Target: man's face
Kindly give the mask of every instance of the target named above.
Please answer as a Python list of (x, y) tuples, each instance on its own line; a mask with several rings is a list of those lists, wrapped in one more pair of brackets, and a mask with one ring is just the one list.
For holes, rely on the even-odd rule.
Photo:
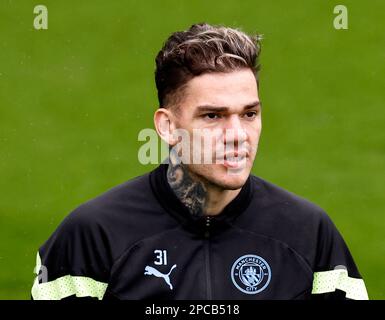
[[(177, 110), (172, 113), (176, 128), (184, 130), (189, 133), (189, 163), (184, 162), (192, 174), (203, 180), (203, 181), (221, 189), (228, 189), (235, 190), (242, 187), (250, 173), (257, 150), (261, 129), (261, 107), (259, 103), (258, 90), (255, 77), (250, 69), (243, 69), (226, 73), (213, 73), (205, 74), (195, 77), (189, 81), (183, 98)], [(207, 143), (211, 142), (211, 148)]]

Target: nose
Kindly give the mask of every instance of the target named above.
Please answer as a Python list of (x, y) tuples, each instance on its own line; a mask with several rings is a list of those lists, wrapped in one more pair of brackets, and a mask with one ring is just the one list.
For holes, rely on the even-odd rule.
[(224, 136), (224, 142), (225, 144), (229, 144), (234, 143), (235, 147), (236, 146), (243, 143), (247, 138), (247, 134), (245, 130), (242, 125), (240, 118), (236, 115), (231, 115), (225, 125), (223, 134)]

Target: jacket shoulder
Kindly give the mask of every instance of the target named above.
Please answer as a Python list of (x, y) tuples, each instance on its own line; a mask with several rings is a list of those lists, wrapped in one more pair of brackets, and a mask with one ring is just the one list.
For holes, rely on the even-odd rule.
[(278, 215), (282, 218), (294, 222), (303, 222), (303, 218), (307, 221), (328, 221), (329, 217), (323, 208), (305, 198), (283, 188), (275, 184), (256, 176), (252, 176), (254, 190), (254, 194), (260, 206), (264, 208), (268, 212), (273, 211), (274, 215)]
[(319, 206), (304, 198), (259, 177), (252, 176), (253, 196), (252, 201), (246, 213), (239, 223), (242, 228), (281, 242), (297, 252), (306, 261), (310, 268), (314, 268), (320, 243), (322, 239), (330, 234), (338, 235), (338, 231), (327, 213)]
[(128, 247), (137, 241), (153, 235), (169, 227), (170, 222), (153, 194), (149, 181), (149, 173), (143, 175), (127, 181), (116, 186), (96, 197), (85, 202), (77, 207), (68, 214), (61, 223), (45, 244), (58, 243), (72, 243), (74, 238), (78, 239), (77, 243), (78, 247), (87, 248), (87, 250), (93, 250), (92, 243), (99, 243), (98, 250), (104, 250), (110, 256), (111, 260), (117, 259), (122, 252)]

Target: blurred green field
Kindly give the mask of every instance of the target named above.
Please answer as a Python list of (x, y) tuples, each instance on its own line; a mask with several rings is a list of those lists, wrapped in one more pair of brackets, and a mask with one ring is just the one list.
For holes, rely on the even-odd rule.
[(138, 164), (137, 153), (141, 143), (136, 140), (139, 130), (152, 126), (152, 115), (157, 105), (154, 81), (154, 59), (163, 42), (171, 32), (188, 28), (191, 24), (204, 21), (214, 24), (222, 24), (264, 34), (262, 54), (261, 93), (263, 104), (263, 133), (253, 173), (319, 204), (328, 212), (347, 242), (365, 280), (371, 299), (385, 299), (385, 218), (384, 214), (385, 130), (384, 88), (385, 80), (384, 1), (343, 1), (349, 11), (349, 30), (333, 29), (333, 9), (340, 1), (269, 1), (265, 0), (243, 1), (60, 1), (46, 0), (38, 2), (47, 5), (49, 14), (48, 30), (37, 31), (33, 27), (33, 11), (36, 1), (0, 0), (0, 299), (29, 299), (36, 251), (68, 213), (81, 203), (118, 184), (153, 168)]

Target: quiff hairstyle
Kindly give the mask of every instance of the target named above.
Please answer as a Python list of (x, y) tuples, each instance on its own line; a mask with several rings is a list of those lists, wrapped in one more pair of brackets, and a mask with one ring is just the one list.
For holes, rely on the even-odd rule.
[(248, 35), (239, 30), (222, 26), (213, 26), (206, 23), (193, 24), (188, 30), (184, 31), (175, 32), (169, 37), (156, 57), (155, 81), (158, 92), (159, 107), (178, 106), (183, 95), (184, 90), (189, 80), (196, 76), (206, 73), (223, 72), (230, 72), (244, 68), (248, 68), (252, 70), (258, 83), (258, 72), (260, 68), (258, 60), (260, 52), (260, 45), (261, 35)]

